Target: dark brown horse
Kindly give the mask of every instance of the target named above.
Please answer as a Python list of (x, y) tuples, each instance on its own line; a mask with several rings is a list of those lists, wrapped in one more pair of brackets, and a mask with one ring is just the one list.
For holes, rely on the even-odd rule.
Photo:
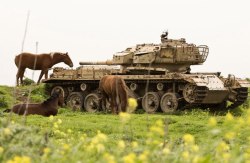
[(120, 111), (125, 112), (127, 107), (128, 97), (126, 89), (126, 85), (125, 82), (122, 77), (117, 76), (113, 75), (108, 75), (101, 78), (99, 85), (99, 90), (102, 94), (102, 101), (105, 107), (106, 105), (106, 100), (109, 99), (110, 99), (110, 103), (113, 115), (114, 114), (116, 114), (120, 112)]
[(8, 109), (3, 112), (13, 112), (20, 115), (26, 115), (35, 114), (39, 115), (48, 116), (53, 115), (53, 116), (57, 115), (58, 109), (58, 105), (61, 106), (63, 106), (64, 100), (62, 93), (58, 91), (55, 91), (51, 96), (50, 98), (49, 98), (45, 101), (41, 103), (22, 104), (18, 104), (12, 107), (12, 109)]
[(63, 62), (68, 65), (68, 66), (73, 67), (73, 64), (68, 54), (69, 53), (51, 52), (53, 53), (43, 54), (39, 54), (39, 55), (28, 53), (22, 53), (16, 56), (15, 59), (15, 63), (18, 69), (18, 70), (16, 77), (16, 81), (18, 86), (19, 84), (19, 77), (21, 81), (21, 84), (23, 84), (23, 78), (26, 67), (27, 68), (34, 70), (41, 70), (41, 72), (37, 83), (39, 83), (43, 75), (45, 74), (45, 79), (47, 79), (48, 75), (48, 70), (54, 65), (58, 63)]

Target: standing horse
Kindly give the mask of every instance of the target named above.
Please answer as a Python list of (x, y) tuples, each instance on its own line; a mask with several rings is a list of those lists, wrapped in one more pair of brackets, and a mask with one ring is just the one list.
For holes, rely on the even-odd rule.
[(112, 75), (108, 75), (103, 77), (102, 77), (99, 84), (99, 90), (102, 94), (102, 101), (105, 107), (106, 105), (106, 99), (110, 99), (111, 109), (112, 109), (112, 113), (115, 114), (119, 113), (120, 111), (125, 112), (127, 107), (128, 97), (126, 89), (126, 85), (125, 82), (122, 77)]
[(49, 98), (45, 101), (41, 103), (22, 104), (18, 104), (12, 107), (12, 109), (7, 109), (3, 112), (12, 112), (21, 115), (26, 115), (35, 114), (39, 115), (48, 116), (53, 115), (53, 116), (57, 115), (58, 109), (57, 110), (58, 106), (63, 106), (64, 100), (63, 96), (61, 92), (55, 91), (51, 96), (50, 98)]
[(16, 75), (16, 81), (18, 86), (19, 84), (19, 77), (21, 81), (21, 84), (23, 84), (23, 78), (26, 67), (27, 68), (34, 70), (41, 70), (41, 72), (37, 83), (39, 83), (43, 75), (45, 74), (45, 79), (49, 78), (48, 77), (48, 70), (54, 65), (58, 63), (63, 62), (68, 65), (68, 66), (73, 67), (73, 64), (68, 54), (69, 53), (51, 52), (53, 53), (45, 54), (39, 54), (39, 55), (28, 53), (22, 53), (16, 56), (15, 59), (15, 63), (18, 69), (18, 71)]

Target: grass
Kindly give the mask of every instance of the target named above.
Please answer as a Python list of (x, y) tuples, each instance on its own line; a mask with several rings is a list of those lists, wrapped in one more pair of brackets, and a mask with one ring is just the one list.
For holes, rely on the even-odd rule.
[[(0, 113), (0, 162), (10, 161), (15, 162), (88, 162), (124, 162), (128, 163), (137, 162), (237, 162), (246, 162), (250, 160), (250, 120), (250, 113), (248, 109), (240, 108), (230, 113), (224, 112), (215, 114), (207, 111), (196, 109), (186, 111), (182, 111), (175, 114), (121, 114), (120, 116), (101, 113), (73, 112), (68, 108), (61, 108), (58, 115), (54, 117), (44, 117), (36, 115), (25, 117), (7, 113)], [(30, 98), (40, 95), (42, 100), (47, 97), (43, 95), (43, 88), (41, 86), (33, 88)], [(11, 99), (11, 92), (13, 88), (0, 86), (0, 92), (5, 97)], [(10, 105), (13, 101), (7, 103)]]

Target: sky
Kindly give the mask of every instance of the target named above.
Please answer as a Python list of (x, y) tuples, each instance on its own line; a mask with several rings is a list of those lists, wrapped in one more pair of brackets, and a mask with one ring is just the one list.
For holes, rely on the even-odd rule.
[[(56, 51), (63, 52), (68, 52), (74, 64), (74, 68), (78, 67), (80, 61), (100, 61), (110, 59), (117, 52), (124, 50), (128, 47), (143, 43), (160, 43), (160, 36), (163, 31), (169, 30), (169, 38), (177, 39), (186, 38), (187, 43), (193, 43), (197, 45), (208, 45), (210, 49), (207, 61), (202, 65), (191, 67), (192, 72), (221, 72), (225, 77), (229, 74), (233, 74), (237, 77), (245, 78), (250, 76), (250, 9), (250, 0), (145, 0), (58, 0), (0, 0), (0, 85), (7, 85), (14, 86), (17, 69), (14, 63), (15, 56), (21, 53), (25, 30), (25, 26), (28, 12), (30, 13), (27, 31), (23, 49), (26, 52), (36, 53), (36, 42), (38, 42), (37, 49), (39, 53), (48, 53)], [(28, 70), (24, 75), (36, 81), (41, 71), (35, 71)], [(67, 65), (61, 63), (55, 66), (67, 67)]]

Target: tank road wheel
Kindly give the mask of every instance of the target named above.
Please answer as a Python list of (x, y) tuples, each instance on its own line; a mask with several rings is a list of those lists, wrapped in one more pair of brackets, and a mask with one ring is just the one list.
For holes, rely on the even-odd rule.
[(67, 90), (63, 89), (63, 87), (61, 86), (57, 86), (53, 87), (51, 91), (51, 95), (56, 91), (61, 91), (62, 94), (64, 98), (66, 98), (68, 94)]
[(189, 84), (185, 85), (185, 86), (183, 90), (183, 96), (185, 100), (189, 103), (194, 103), (196, 100), (196, 95), (195, 91), (196, 89), (196, 85), (192, 84)]
[(144, 110), (148, 113), (155, 113), (159, 107), (160, 103), (160, 99), (159, 95), (155, 92), (149, 92), (145, 94), (142, 99), (142, 106)]
[(160, 104), (161, 108), (161, 109), (164, 113), (168, 113), (173, 112), (176, 110), (177, 110), (179, 104), (178, 103), (178, 99), (176, 95), (177, 94), (171, 93), (166, 93), (162, 96)]
[(88, 95), (85, 97), (84, 104), (84, 108), (87, 110), (85, 111), (91, 112), (95, 112), (99, 111), (100, 107), (100, 98), (98, 94), (96, 93), (92, 93)]
[(74, 111), (78, 110), (79, 111), (83, 110), (82, 109), (83, 103), (83, 95), (79, 92), (74, 92), (70, 93), (70, 94), (67, 99), (67, 105)]

